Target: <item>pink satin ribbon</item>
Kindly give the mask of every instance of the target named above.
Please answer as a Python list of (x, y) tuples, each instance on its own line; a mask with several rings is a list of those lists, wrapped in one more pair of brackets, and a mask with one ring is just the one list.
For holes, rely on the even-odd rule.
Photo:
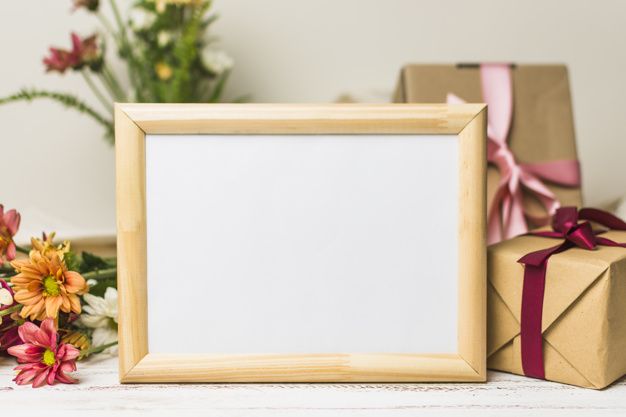
[(522, 367), (525, 375), (536, 378), (545, 379), (545, 373), (543, 353), (542, 320), (545, 285), (548, 261), (551, 256), (565, 251), (571, 248), (577, 247), (587, 250), (593, 250), (599, 245), (626, 248), (626, 243), (619, 243), (600, 236), (605, 230), (593, 231), (590, 221), (610, 229), (626, 231), (626, 222), (604, 211), (591, 208), (584, 208), (579, 211), (574, 207), (561, 207), (556, 211), (552, 221), (552, 230), (530, 232), (534, 236), (562, 239), (561, 243), (555, 246), (529, 253), (518, 260), (524, 267), (520, 329)]
[[(547, 224), (550, 216), (561, 206), (555, 195), (542, 181), (548, 181), (559, 185), (576, 187), (580, 185), (580, 168), (577, 160), (562, 160), (529, 164), (518, 163), (507, 143), (513, 114), (513, 92), (510, 64), (481, 64), (480, 71), (483, 100), (488, 104), (488, 145), (487, 160), (498, 168), (501, 178), (489, 211), (488, 224), (488, 244), (496, 243), (528, 232), (527, 218), (537, 225)], [(543, 205), (548, 215), (540, 218), (534, 217), (527, 213), (523, 204), (523, 190), (533, 194)], [(447, 97), (448, 104), (459, 104), (465, 101), (451, 93)]]

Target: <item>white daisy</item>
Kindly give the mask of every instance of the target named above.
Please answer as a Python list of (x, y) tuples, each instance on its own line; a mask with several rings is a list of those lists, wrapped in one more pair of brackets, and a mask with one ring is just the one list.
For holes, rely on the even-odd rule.
[[(94, 329), (92, 336), (92, 345), (96, 347), (117, 341), (117, 323), (118, 319), (117, 304), (118, 294), (116, 288), (108, 287), (105, 292), (104, 297), (100, 297), (89, 294), (85, 294), (83, 298), (87, 304), (83, 308), (84, 312), (80, 317), (80, 323), (85, 326)], [(113, 346), (105, 350), (106, 353), (117, 354), (117, 346)]]
[(217, 74), (220, 74), (232, 68), (234, 64), (234, 60), (222, 50), (211, 48), (205, 48), (202, 52), (202, 60), (207, 69)]

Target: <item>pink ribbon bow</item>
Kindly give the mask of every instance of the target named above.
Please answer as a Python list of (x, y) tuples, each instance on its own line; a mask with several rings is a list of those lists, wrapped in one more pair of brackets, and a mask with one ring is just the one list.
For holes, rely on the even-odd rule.
[[(542, 181), (547, 181), (566, 186), (580, 186), (580, 168), (577, 160), (562, 160), (530, 164), (518, 163), (507, 143), (513, 112), (513, 94), (510, 64), (481, 64), (480, 71), (483, 98), (488, 106), (488, 144), (487, 159), (498, 168), (501, 178), (489, 211), (488, 224), (488, 243), (492, 244), (504, 239), (508, 239), (528, 232), (527, 218), (537, 225), (547, 224), (550, 217), (561, 206), (555, 195)], [(540, 201), (548, 214), (545, 218), (532, 217), (525, 209), (523, 203), (523, 190), (530, 192)], [(450, 104), (465, 103), (462, 99), (449, 93), (446, 100)]]

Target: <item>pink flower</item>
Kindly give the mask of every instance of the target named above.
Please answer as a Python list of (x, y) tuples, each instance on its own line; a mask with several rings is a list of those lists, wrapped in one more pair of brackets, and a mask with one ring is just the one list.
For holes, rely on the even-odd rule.
[(19, 213), (14, 209), (10, 210), (5, 213), (3, 205), (0, 204), (0, 264), (4, 262), (4, 257), (6, 254), (6, 260), (10, 261), (14, 259), (16, 255), (16, 247), (12, 237), (17, 233), (19, 228), (21, 217)]
[(24, 323), (18, 330), (20, 338), (25, 343), (8, 348), (8, 353), (17, 357), (17, 362), (22, 364), (13, 369), (20, 371), (14, 380), (19, 385), (31, 384), (35, 388), (48, 384), (52, 385), (57, 381), (63, 383), (71, 384), (78, 381), (65, 374), (76, 370), (75, 360), (79, 355), (79, 350), (69, 344), (59, 342), (53, 319), (47, 318), (42, 322), (40, 327), (31, 322)]
[(56, 71), (60, 73), (64, 73), (68, 68), (71, 68), (77, 65), (76, 57), (69, 51), (57, 48), (49, 47), (50, 55), (44, 58), (43, 62), (46, 67), (46, 72)]
[(93, 35), (86, 38), (81, 38), (75, 33), (71, 33), (72, 51), (58, 48), (50, 47), (50, 55), (44, 58), (43, 62), (46, 67), (47, 72), (55, 71), (63, 73), (68, 69), (80, 70), (85, 65), (89, 65), (95, 72), (100, 69), (102, 62), (102, 52), (98, 44), (97, 36)]
[[(0, 317), (0, 351), (5, 351), (10, 347), (21, 343), (18, 333), (18, 327), (11, 314)], [(0, 279), (0, 311), (13, 307), (16, 303), (13, 297), (14, 294), (11, 288), (4, 279)]]

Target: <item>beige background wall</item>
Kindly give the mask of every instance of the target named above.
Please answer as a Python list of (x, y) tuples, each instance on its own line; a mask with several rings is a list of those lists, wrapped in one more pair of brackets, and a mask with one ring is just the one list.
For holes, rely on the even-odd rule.
[[(217, 0), (216, 6), (222, 17), (214, 29), (237, 63), (227, 95), (252, 94), (254, 101), (277, 102), (331, 102), (344, 92), (366, 101), (387, 101), (401, 65), (408, 62), (445, 62), (489, 60), (527, 62), (563, 62), (569, 65), (580, 154), (583, 166), (584, 188), (587, 204), (598, 205), (626, 193), (626, 172), (622, 161), (626, 156), (625, 107), (626, 85), (626, 3), (622, 0), (456, 0), (308, 0)], [(112, 151), (100, 138), (100, 129), (89, 120), (48, 102), (0, 107), (0, 203), (23, 210), (25, 233), (46, 226), (62, 230), (67, 234), (105, 233), (114, 231), (114, 164)], [(5, 95), (23, 86), (39, 86), (80, 93), (96, 105), (77, 75), (44, 75), (41, 59), (48, 45), (68, 45), (68, 32), (73, 29), (86, 36), (98, 22), (81, 11), (70, 15), (70, 0), (3, 1), (0, 13), (0, 41), (2, 53), (0, 69), (0, 95)], [(119, 0), (124, 8), (131, 0)]]

